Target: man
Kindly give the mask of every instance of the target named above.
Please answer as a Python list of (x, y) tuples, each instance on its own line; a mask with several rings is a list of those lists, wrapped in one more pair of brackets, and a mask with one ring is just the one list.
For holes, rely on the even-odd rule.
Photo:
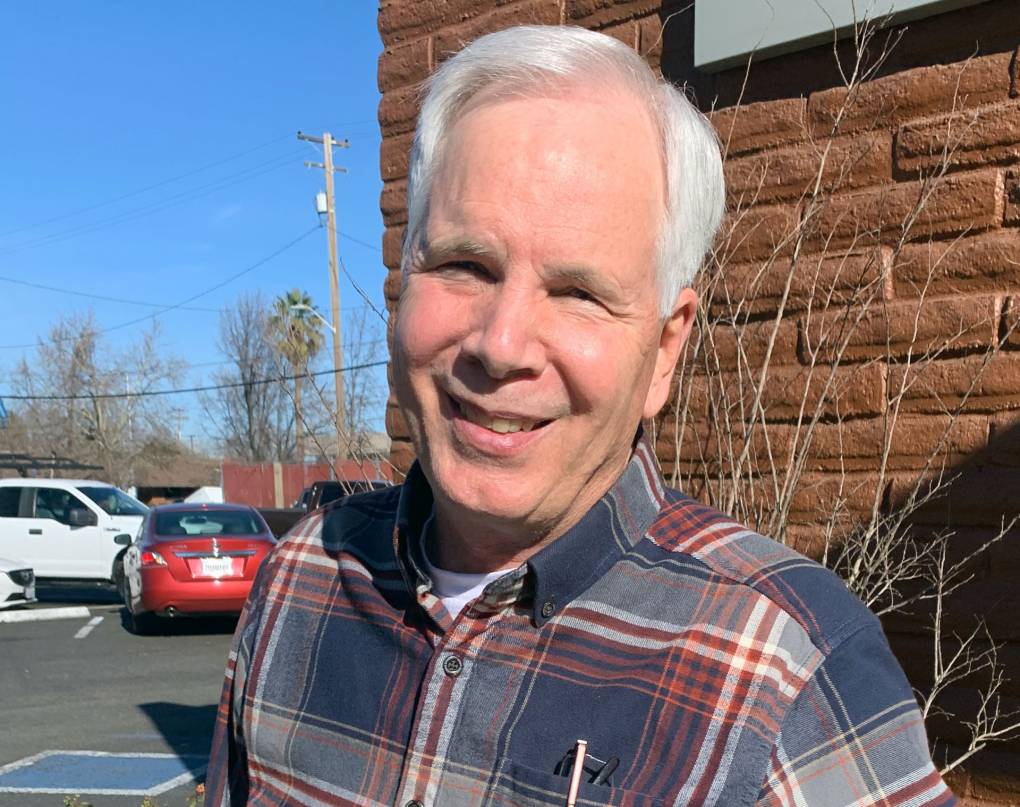
[(663, 485), (640, 424), (662, 408), (696, 308), (691, 279), (719, 224), (723, 194), (719, 149), (708, 124), (675, 89), (657, 82), (637, 54), (609, 37), (573, 28), (522, 27), (483, 37), (443, 64), (428, 84), (412, 155), (402, 290), (393, 347), (394, 382), (419, 458), (401, 487), (360, 496), (303, 521), (260, 572), (234, 641), (210, 764), (206, 804), (532, 805), (953, 804), (929, 758), (921, 717), (875, 619), (830, 572)]

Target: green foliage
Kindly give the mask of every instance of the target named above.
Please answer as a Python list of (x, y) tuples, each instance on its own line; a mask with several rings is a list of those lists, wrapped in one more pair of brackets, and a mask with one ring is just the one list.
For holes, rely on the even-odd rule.
[(324, 341), (322, 330), (322, 322), (316, 315), (311, 297), (305, 292), (299, 289), (293, 289), (275, 299), (269, 319), (270, 332), (276, 347), (297, 374), (303, 373), (309, 363), (322, 348)]

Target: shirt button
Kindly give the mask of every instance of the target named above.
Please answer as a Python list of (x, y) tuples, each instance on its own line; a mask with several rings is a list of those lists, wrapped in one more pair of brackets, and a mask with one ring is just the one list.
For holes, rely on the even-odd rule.
[(554, 604), (551, 600), (547, 600), (542, 604), (541, 609), (541, 615), (545, 618), (549, 618), (553, 615), (555, 608)]
[(443, 662), (443, 668), (447, 675), (454, 677), (459, 675), (463, 668), (463, 663), (459, 657), (455, 655), (447, 655)]
[(417, 799), (412, 799), (406, 803), (405, 807), (424, 807), (424, 803)]

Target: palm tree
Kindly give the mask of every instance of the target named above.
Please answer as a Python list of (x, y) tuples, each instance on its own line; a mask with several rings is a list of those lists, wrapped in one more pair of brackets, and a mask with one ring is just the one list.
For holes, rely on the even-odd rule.
[(293, 289), (274, 300), (269, 322), (270, 334), (277, 349), (292, 369), (294, 380), (295, 447), (298, 460), (303, 462), (305, 457), (304, 440), (304, 422), (302, 416), (302, 377), (306, 372), (309, 364), (323, 346), (322, 320), (315, 312), (311, 297), (305, 292), (298, 289)]

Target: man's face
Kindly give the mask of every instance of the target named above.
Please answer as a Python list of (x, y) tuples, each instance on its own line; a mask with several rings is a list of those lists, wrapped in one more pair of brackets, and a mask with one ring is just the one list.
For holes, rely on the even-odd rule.
[(667, 396), (672, 367), (688, 330), (694, 293), (686, 292), (684, 309), (662, 327), (655, 275), (656, 240), (665, 194), (660, 151), (652, 120), (628, 94), (603, 92), (599, 95), (575, 92), (553, 97), (480, 101), (470, 105), (447, 134), (444, 158), (434, 179), (422, 259), (411, 267), (401, 297), (394, 341), (395, 386), (442, 520), (535, 542), (563, 533), (608, 489), (625, 466), (639, 419), (655, 415)]

